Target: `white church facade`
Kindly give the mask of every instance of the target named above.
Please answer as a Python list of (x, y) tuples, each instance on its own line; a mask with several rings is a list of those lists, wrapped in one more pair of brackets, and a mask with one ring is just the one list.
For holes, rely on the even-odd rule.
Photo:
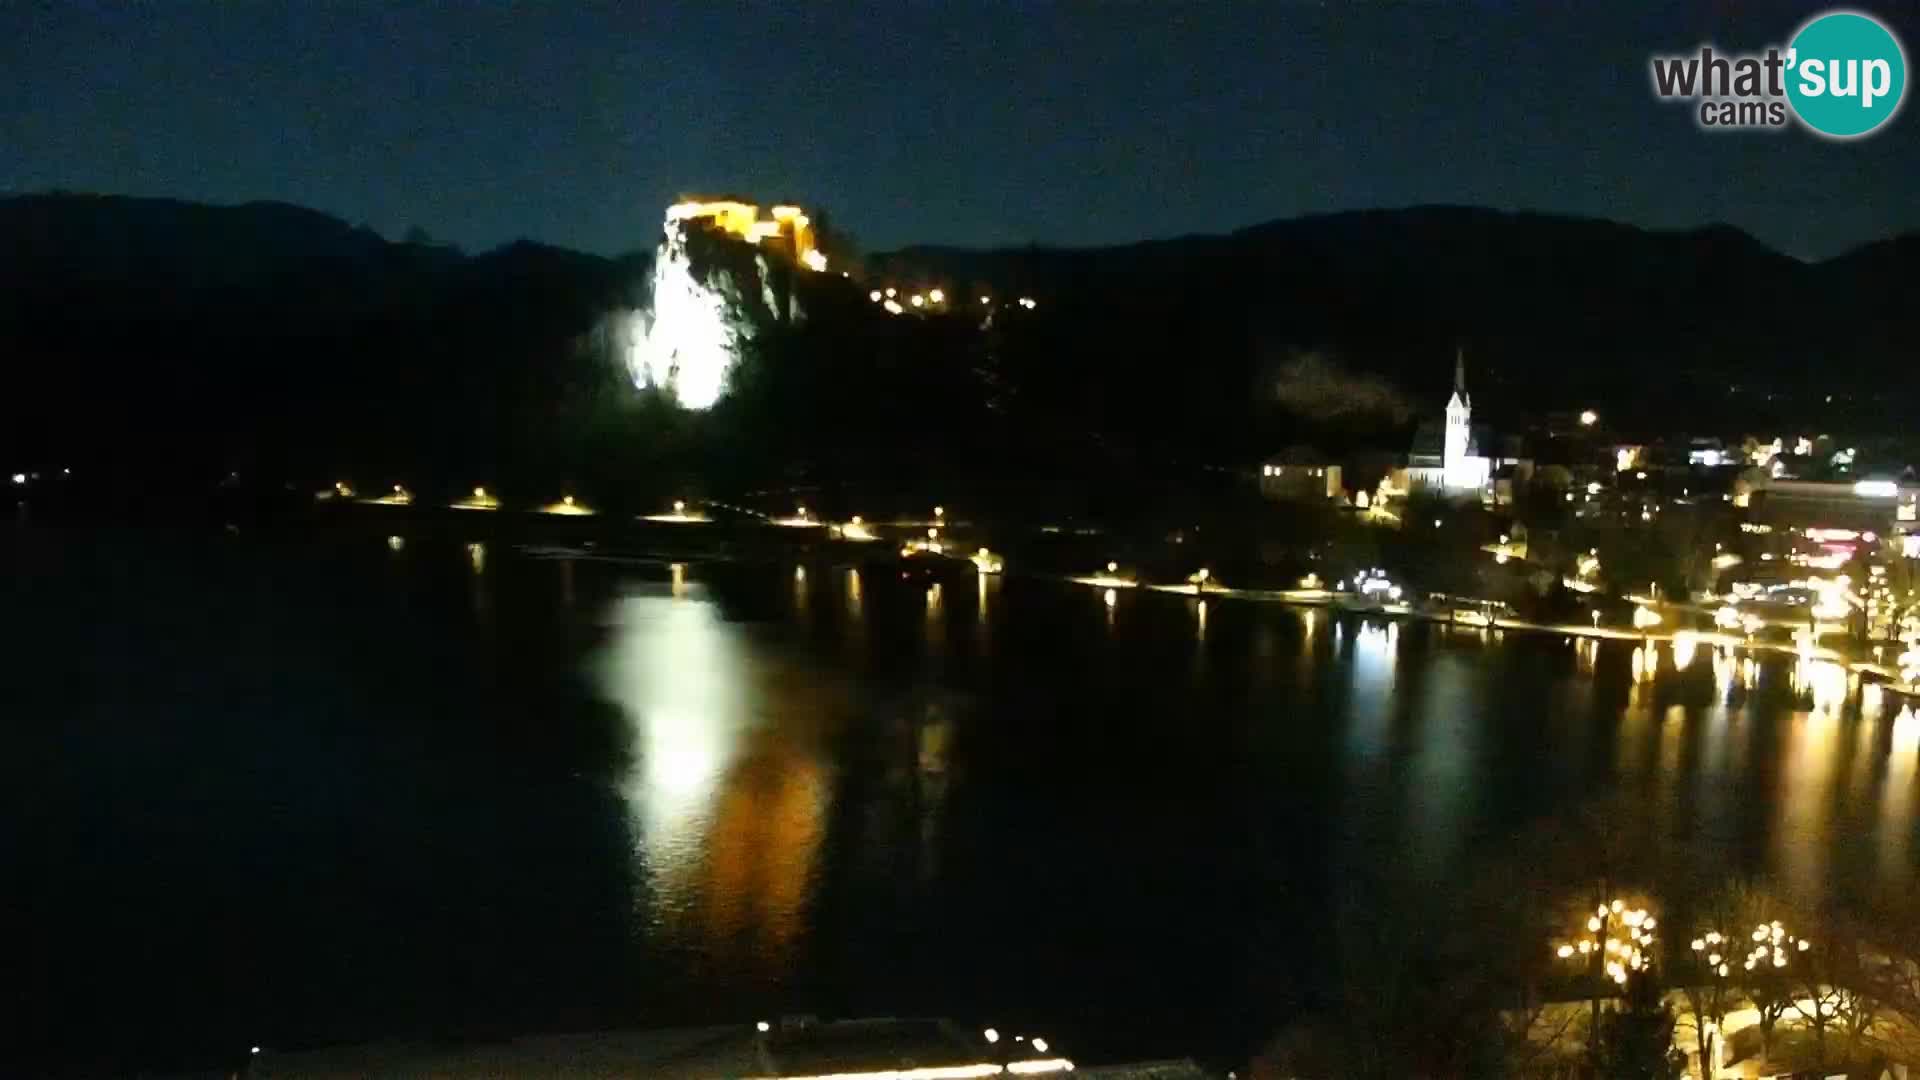
[(1437, 427), (1430, 422), (1420, 425), (1409, 455), (1407, 475), (1411, 490), (1460, 497), (1481, 494), (1487, 490), (1493, 472), (1493, 459), (1484, 452), (1473, 427), (1471, 398), (1466, 388), (1463, 353), (1457, 353), (1453, 393), (1446, 406), (1443, 426)]

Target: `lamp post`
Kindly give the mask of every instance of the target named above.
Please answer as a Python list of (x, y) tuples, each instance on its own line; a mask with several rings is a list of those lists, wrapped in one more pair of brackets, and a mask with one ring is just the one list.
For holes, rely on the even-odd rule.
[[(1797, 1008), (1795, 992), (1786, 981), (1786, 970), (1794, 953), (1805, 952), (1811, 947), (1809, 942), (1786, 931), (1779, 919), (1757, 925), (1747, 938), (1751, 946), (1743, 961), (1747, 994), (1758, 1012), (1764, 1053), (1770, 1053), (1773, 1027), (1789, 1008)], [(1827, 1004), (1816, 1003), (1816, 1009), (1831, 1009)]]
[(1690, 950), (1695, 960), (1694, 969), (1695, 981), (1688, 988), (1695, 1014), (1698, 1046), (1703, 1080), (1718, 1077), (1724, 1048), (1724, 1026), (1730, 969), (1727, 953), (1732, 947), (1732, 940), (1716, 930), (1710, 930), (1690, 942)]
[(1585, 921), (1584, 932), (1554, 946), (1555, 956), (1578, 964), (1588, 976), (1590, 1007), (1589, 1054), (1597, 1064), (1600, 1053), (1601, 995), (1608, 982), (1623, 990), (1632, 978), (1650, 976), (1653, 963), (1654, 930), (1658, 921), (1644, 908), (1629, 908), (1617, 896), (1609, 903), (1597, 903)]

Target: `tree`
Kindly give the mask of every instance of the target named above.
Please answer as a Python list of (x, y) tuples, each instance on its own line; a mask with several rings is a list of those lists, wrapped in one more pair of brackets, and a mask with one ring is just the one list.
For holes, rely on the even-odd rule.
[[(1820, 912), (1811, 940), (1787, 944), (1799, 954), (1792, 969), (1794, 990), (1789, 1008), (1813, 1034), (1817, 1065), (1851, 1062), (1860, 1054), (1867, 1031), (1872, 1027), (1880, 1009), (1879, 993), (1875, 985), (1876, 964), (1868, 959), (1854, 921), (1830, 910)], [(1774, 930), (1772, 959), (1778, 967), (1784, 952), (1777, 925)]]
[(1693, 1015), (1698, 1058), (1703, 1063), (1715, 1060), (1713, 1039), (1724, 1038), (1725, 1018), (1742, 997), (1738, 983), (1730, 978), (1733, 968), (1723, 950), (1733, 946), (1719, 930), (1709, 930), (1693, 940), (1693, 946), (1676, 965), (1676, 978), (1688, 1007)]
[(1771, 1054), (1777, 1022), (1793, 1007), (1793, 982), (1778, 958), (1790, 962), (1798, 948), (1798, 939), (1785, 928), (1780, 917), (1793, 914), (1783, 900), (1755, 884), (1739, 881), (1718, 888), (1701, 903), (1697, 934), (1691, 939), (1683, 969), (1692, 975), (1685, 992), (1695, 1016), (1702, 1061), (1708, 1058), (1707, 1024), (1721, 1025), (1731, 1007), (1743, 997), (1756, 1009), (1764, 1054)]
[(1685, 1057), (1673, 1044), (1674, 1017), (1655, 980), (1650, 978), (1632, 981), (1622, 1008), (1606, 1015), (1596, 1063), (1596, 1074), (1611, 1080), (1675, 1080), (1684, 1073)]

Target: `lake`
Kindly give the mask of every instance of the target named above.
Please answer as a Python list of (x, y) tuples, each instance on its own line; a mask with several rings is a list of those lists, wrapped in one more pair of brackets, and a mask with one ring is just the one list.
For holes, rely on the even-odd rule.
[(1098, 589), (1022, 576), (907, 578), (885, 565), (668, 563), (577, 557), (457, 539), (256, 531), (236, 535), (20, 527), (0, 535), (0, 750), (7, 765), (0, 828), (12, 1054), (110, 1069), (227, 1060), (247, 1046), (750, 1021), (782, 1015), (939, 1015), (1042, 1035), (1081, 1061), (1173, 1054), (1238, 1062), (1321, 987), (1334, 961), (1326, 930), (1341, 904), (1400, 903), (1367, 888), (1440, 896), (1533, 829), (1608, 797), (1645, 806), (1660, 835), (1714, 848), (1733, 866), (1815, 894), (1908, 883), (1915, 867), (1916, 720), (1830, 666), (1635, 646), (1382, 621), (1285, 606)]

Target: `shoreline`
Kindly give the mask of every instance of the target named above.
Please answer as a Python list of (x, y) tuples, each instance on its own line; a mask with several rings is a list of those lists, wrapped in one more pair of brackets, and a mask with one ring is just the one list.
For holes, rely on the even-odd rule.
[(1357, 606), (1345, 602), (1357, 594), (1327, 590), (1264, 590), (1209, 587), (1203, 592), (1195, 586), (1146, 583), (1115, 577), (1066, 575), (1060, 580), (1097, 589), (1144, 591), (1204, 600), (1213, 598), (1324, 609), (1341, 613), (1447, 625), (1469, 629), (1510, 631), (1602, 640), (1649, 642), (1693, 641), (1697, 645), (1785, 655), (1811, 661), (1823, 661), (1844, 665), (1849, 672), (1881, 679), (1883, 688), (1907, 696), (1920, 696), (1920, 689), (1899, 682), (1899, 669), (1876, 662), (1854, 658), (1838, 650), (1826, 647), (1804, 648), (1794, 644), (1754, 640), (1717, 631), (1677, 630), (1634, 630), (1578, 624), (1552, 624), (1514, 618), (1493, 618), (1481, 625), (1456, 620), (1451, 614), (1424, 610), (1403, 603)]

